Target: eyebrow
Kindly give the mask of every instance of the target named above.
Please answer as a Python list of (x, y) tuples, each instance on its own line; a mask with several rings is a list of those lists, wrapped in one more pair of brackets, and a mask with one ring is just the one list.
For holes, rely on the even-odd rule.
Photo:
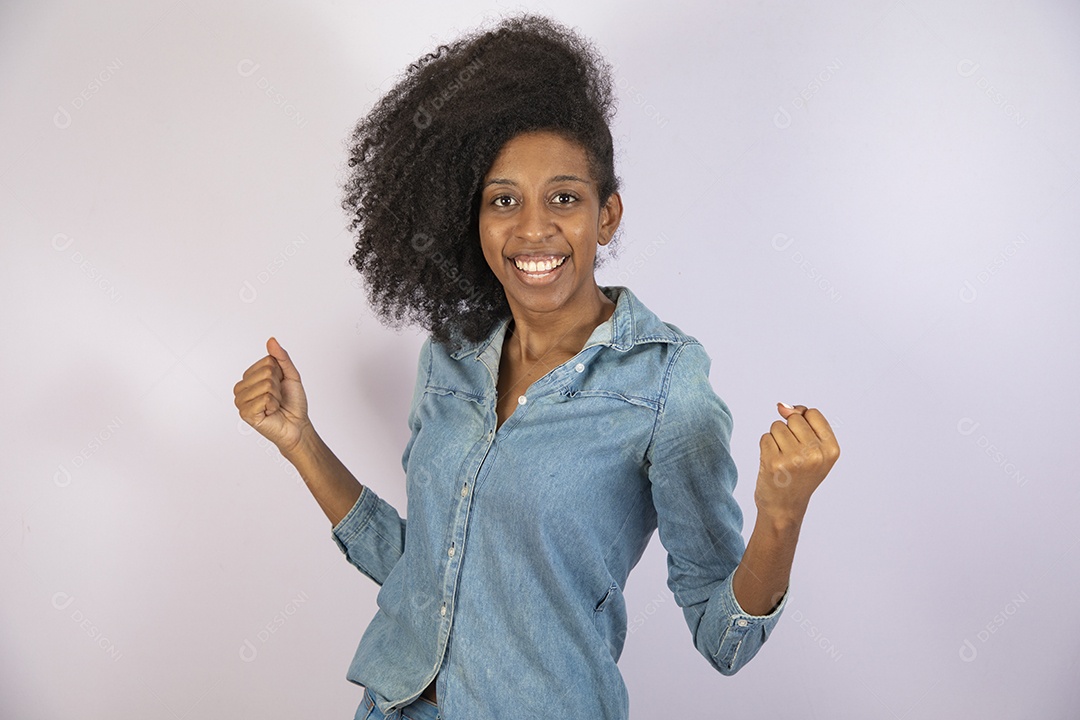
[[(548, 183), (568, 181), (574, 181), (586, 184), (590, 184), (589, 180), (571, 174), (555, 175), (547, 180)], [(495, 184), (517, 186), (513, 180), (506, 178), (493, 178), (486, 183), (484, 187)]]

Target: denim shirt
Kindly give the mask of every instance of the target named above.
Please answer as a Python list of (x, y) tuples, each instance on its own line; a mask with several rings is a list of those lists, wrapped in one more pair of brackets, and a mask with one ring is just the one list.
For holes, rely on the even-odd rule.
[(366, 484), (353, 509), (332, 529), (332, 537), (352, 565), (380, 585), (377, 612), (365, 630), (347, 674), (348, 680), (370, 688), (384, 714), (411, 703), (438, 674), (436, 690), (441, 717), (455, 720), (557, 717), (628, 718), (628, 693), (617, 665), (627, 632), (626, 580), (656, 530), (667, 553), (668, 585), (684, 615), (694, 646), (719, 673), (732, 676), (760, 650), (786, 605), (788, 593), (768, 616), (746, 614), (734, 598), (731, 579), (745, 549), (742, 512), (732, 495), (738, 474), (729, 451), (732, 416), (707, 379), (711, 360), (699, 342), (651, 313), (625, 286), (600, 287), (617, 305), (610, 318), (596, 327), (578, 354), (524, 389), (513, 412), (496, 431), (497, 377), (508, 317), (486, 339), (452, 353), (429, 337), (422, 346), (408, 422), (412, 433), (401, 460), (406, 474), (408, 521)]

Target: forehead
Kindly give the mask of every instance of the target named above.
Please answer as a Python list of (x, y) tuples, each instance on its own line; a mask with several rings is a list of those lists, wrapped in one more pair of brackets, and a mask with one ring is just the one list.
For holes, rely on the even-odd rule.
[(531, 131), (517, 135), (503, 145), (487, 173), (487, 178), (498, 177), (515, 178), (535, 175), (544, 179), (558, 175), (575, 175), (591, 179), (587, 152), (582, 145), (557, 133), (549, 131)]

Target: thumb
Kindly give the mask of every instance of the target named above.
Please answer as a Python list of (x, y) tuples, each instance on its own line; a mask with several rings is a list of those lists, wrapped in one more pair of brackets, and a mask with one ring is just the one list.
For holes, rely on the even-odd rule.
[(275, 338), (272, 335), (268, 340), (266, 346), (269, 354), (277, 360), (282, 370), (284, 378), (296, 380), (300, 380), (300, 376), (289, 355)]
[(784, 403), (777, 403), (779, 413), (786, 419), (795, 414), (802, 414), (807, 408), (801, 405), (791, 406)]

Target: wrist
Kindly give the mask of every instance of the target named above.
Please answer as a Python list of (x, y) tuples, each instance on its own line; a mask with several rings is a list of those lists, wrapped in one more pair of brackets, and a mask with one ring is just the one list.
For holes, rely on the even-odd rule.
[(309, 421), (301, 429), (297, 439), (290, 447), (279, 447), (280, 452), (284, 458), (295, 465), (297, 459), (311, 456), (317, 449), (321, 442), (320, 438)]
[(780, 511), (768, 509), (759, 508), (755, 524), (775, 535), (798, 535), (805, 515), (805, 510), (794, 510)]

